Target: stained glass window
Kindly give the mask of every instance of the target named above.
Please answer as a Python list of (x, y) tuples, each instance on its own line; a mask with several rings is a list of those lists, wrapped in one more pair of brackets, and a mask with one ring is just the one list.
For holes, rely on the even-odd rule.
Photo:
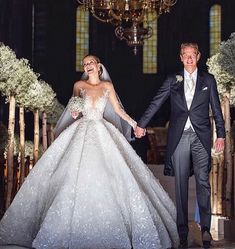
[[(152, 27), (153, 31), (153, 35), (149, 38), (144, 40), (143, 53), (143, 73), (148, 74), (156, 73), (157, 71), (157, 19), (153, 14), (149, 14), (148, 17), (149, 20), (152, 20), (149, 25)], [(145, 27), (147, 26), (145, 25), (144, 25)]]
[(83, 71), (82, 61), (83, 57), (89, 53), (89, 15), (88, 11), (84, 11), (84, 10), (81, 5), (77, 8), (76, 23), (76, 71)]
[(218, 50), (220, 42), (221, 42), (221, 6), (217, 4), (216, 4), (212, 6), (210, 10), (210, 56), (214, 55)]

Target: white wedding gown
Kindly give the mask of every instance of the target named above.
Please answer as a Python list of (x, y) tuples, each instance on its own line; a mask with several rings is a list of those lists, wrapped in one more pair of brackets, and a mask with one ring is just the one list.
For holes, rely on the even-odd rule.
[(178, 237), (176, 225), (176, 211), (173, 203), (158, 181), (137, 155), (125, 138), (112, 124), (103, 119), (103, 113), (108, 97), (108, 92), (104, 92), (103, 96), (99, 97), (94, 104), (90, 96), (84, 94), (84, 108), (83, 117), (76, 121), (65, 130), (59, 136), (43, 155), (28, 176), (0, 223), (0, 245), (18, 245), (40, 249), (155, 249), (166, 248), (178, 245)]

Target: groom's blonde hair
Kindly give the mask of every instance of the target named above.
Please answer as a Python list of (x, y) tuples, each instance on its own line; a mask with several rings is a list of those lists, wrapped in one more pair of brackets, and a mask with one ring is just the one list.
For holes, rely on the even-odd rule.
[(187, 47), (190, 47), (195, 49), (197, 54), (200, 54), (199, 47), (198, 49), (198, 44), (196, 43), (182, 43), (181, 46), (180, 50), (180, 54), (182, 55), (182, 51)]

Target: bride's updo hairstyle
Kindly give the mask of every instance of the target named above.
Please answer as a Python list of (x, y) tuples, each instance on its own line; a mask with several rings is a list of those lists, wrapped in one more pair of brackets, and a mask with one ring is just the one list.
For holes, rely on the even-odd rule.
[[(101, 63), (100, 59), (96, 56), (91, 54), (89, 54), (83, 57), (83, 62), (85, 58), (89, 57), (93, 57), (94, 59), (98, 64)], [(103, 72), (103, 69), (101, 65), (98, 72), (100, 78)]]

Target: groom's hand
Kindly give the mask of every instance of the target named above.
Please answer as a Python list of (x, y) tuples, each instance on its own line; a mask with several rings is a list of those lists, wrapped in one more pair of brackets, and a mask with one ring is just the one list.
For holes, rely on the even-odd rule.
[(145, 136), (146, 132), (146, 129), (142, 128), (138, 126), (136, 126), (134, 133), (137, 138), (141, 138), (141, 137)]
[(215, 152), (217, 152), (218, 153), (223, 151), (224, 149), (224, 138), (217, 138), (215, 142)]

